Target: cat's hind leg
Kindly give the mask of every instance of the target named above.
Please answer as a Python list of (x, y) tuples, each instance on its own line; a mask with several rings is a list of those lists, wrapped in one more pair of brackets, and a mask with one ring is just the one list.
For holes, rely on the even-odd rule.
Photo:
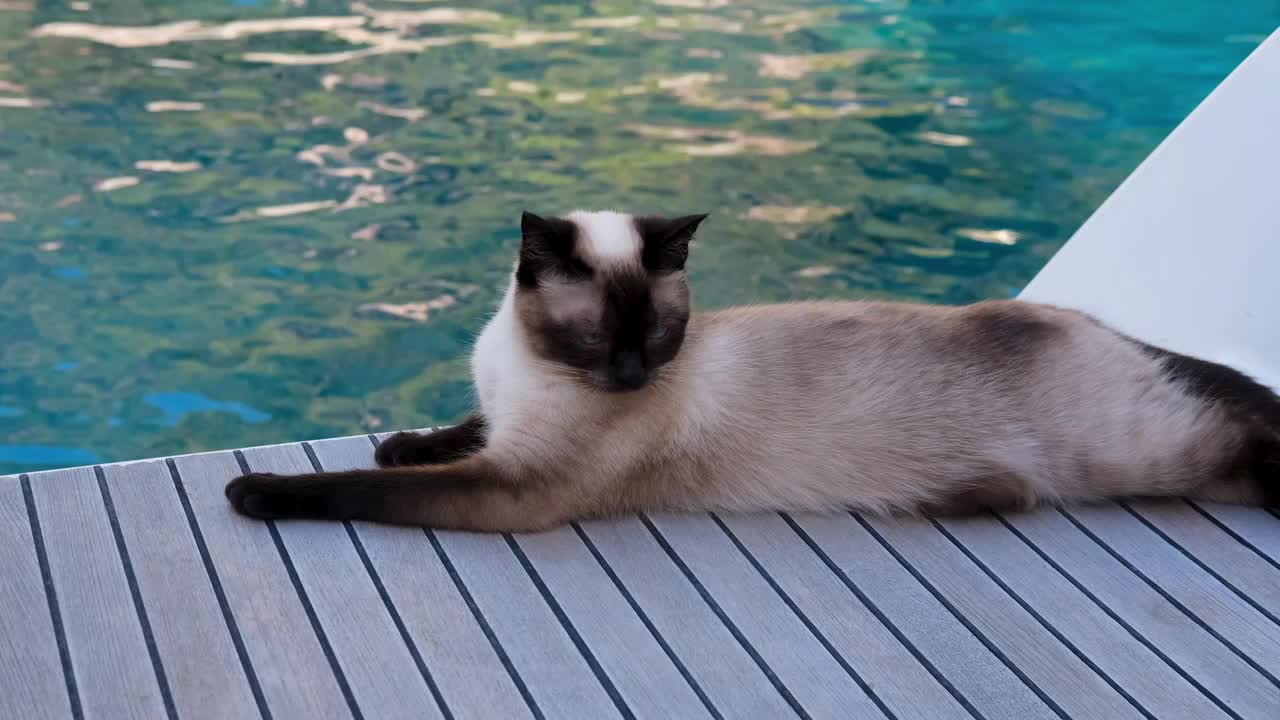
[(1192, 397), (1221, 408), (1232, 422), (1241, 429), (1240, 439), (1231, 445), (1222, 476), (1205, 479), (1191, 488), (1188, 494), (1204, 499), (1243, 504), (1258, 504), (1280, 508), (1280, 397), (1276, 392), (1245, 374), (1228, 366), (1138, 343), (1147, 354), (1158, 361), (1166, 377)]
[(1029, 510), (1037, 505), (1037, 499), (1029, 484), (1015, 474), (996, 472), (966, 484), (935, 500), (922, 504), (919, 509), (922, 514), (935, 517), (951, 517), (975, 515), (980, 513), (1009, 511), (1014, 512)]
[(1208, 479), (1192, 487), (1187, 494), (1195, 498), (1232, 504), (1261, 505), (1265, 507), (1280, 508), (1280, 432), (1270, 432), (1264, 429), (1255, 431), (1242, 442), (1222, 476)]

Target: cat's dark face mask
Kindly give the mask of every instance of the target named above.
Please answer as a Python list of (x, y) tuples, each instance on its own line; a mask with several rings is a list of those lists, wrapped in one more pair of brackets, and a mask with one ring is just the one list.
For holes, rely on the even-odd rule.
[(635, 258), (610, 258), (606, 263), (578, 248), (578, 228), (572, 221), (525, 216), (521, 258), (516, 270), (517, 286), (516, 310), (537, 354), (595, 388), (609, 392), (630, 392), (649, 386), (659, 371), (676, 357), (682, 345), (690, 313), (690, 296), (684, 267), (690, 239), (703, 216), (674, 219), (643, 218), (633, 219), (641, 243)]

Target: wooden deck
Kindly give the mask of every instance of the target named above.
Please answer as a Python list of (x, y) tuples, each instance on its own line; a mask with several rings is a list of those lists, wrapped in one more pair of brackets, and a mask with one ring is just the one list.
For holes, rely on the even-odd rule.
[(225, 482), (245, 469), (286, 472), (371, 466), (375, 437), (355, 437), (0, 478), (0, 718), (607, 718), (1195, 718), (1280, 718), (1280, 518), (1267, 510), (1183, 502), (1135, 503), (962, 520), (879, 520), (853, 516), (654, 516), (584, 524), (534, 536), (489, 536), (350, 523), (253, 522), (232, 514), (222, 494)]

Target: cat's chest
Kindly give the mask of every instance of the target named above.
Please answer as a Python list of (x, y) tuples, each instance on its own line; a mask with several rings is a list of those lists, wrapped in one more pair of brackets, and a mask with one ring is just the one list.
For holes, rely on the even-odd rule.
[(491, 426), (499, 426), (509, 419), (527, 417), (531, 409), (546, 408), (563, 398), (563, 389), (557, 388), (554, 376), (531, 356), (530, 351), (511, 330), (501, 313), (482, 333), (475, 346), (472, 357), (473, 379), (483, 414), (489, 419)]

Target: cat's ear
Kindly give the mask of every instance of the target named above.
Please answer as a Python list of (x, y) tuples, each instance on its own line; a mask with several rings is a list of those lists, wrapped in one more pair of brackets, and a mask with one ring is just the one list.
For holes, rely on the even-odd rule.
[(524, 210), (521, 218), (522, 248), (528, 248), (535, 251), (567, 256), (572, 253), (576, 226), (572, 222), (559, 218), (545, 218)]
[(522, 238), (516, 277), (521, 284), (535, 285), (538, 276), (551, 270), (565, 266), (572, 258), (577, 227), (570, 221), (555, 217), (547, 218), (525, 211), (521, 218)]
[(673, 218), (651, 217), (636, 218), (635, 223), (643, 243), (643, 265), (652, 272), (674, 272), (684, 269), (688, 257), (689, 245), (698, 227), (706, 218), (708, 214), (696, 214)]

